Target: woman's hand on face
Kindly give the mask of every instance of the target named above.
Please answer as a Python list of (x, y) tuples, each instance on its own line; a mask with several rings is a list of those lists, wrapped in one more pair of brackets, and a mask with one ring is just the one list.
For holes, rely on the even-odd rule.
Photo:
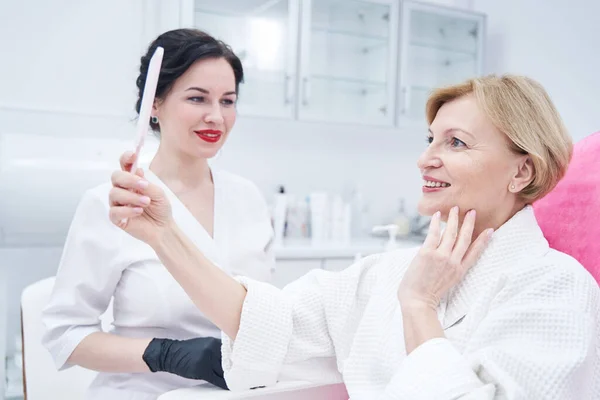
[(111, 221), (132, 236), (151, 245), (159, 241), (164, 231), (172, 221), (171, 206), (163, 190), (159, 187), (145, 180), (143, 170), (138, 168), (135, 174), (130, 172), (135, 158), (134, 153), (128, 152), (121, 156), (120, 160), (121, 170), (114, 172), (111, 179), (112, 185), (109, 195), (110, 210), (109, 215)]
[(405, 273), (398, 290), (398, 298), (402, 307), (424, 307), (436, 310), (442, 297), (454, 286), (460, 282), (466, 273), (477, 261), (488, 243), (493, 231), (489, 229), (482, 232), (476, 240), (472, 241), (476, 215), (473, 209), (466, 214), (462, 225), (459, 230), (459, 211), (457, 206), (450, 211), (446, 228), (441, 239), (440, 216), (439, 212), (433, 216), (428, 233), (423, 245)]

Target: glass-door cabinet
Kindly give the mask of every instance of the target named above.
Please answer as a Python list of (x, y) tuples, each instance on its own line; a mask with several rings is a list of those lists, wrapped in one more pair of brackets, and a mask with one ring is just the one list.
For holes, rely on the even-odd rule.
[(394, 121), (394, 106), (397, 78), (397, 63), (399, 11), (398, 1), (370, 0), (302, 0), (298, 101), (298, 116), (300, 120), (354, 123), (377, 125), (392, 125)]
[(399, 123), (425, 123), (425, 107), (428, 96), (434, 88), (459, 82), (482, 74), (483, 50), (485, 35), (485, 15), (468, 11), (464, 11), (409, 1), (402, 1), (401, 28), (400, 83), (398, 102)]
[(295, 101), (297, 85), (297, 65), (300, 0), (280, 0), (276, 1), (254, 0), (194, 0), (192, 25), (227, 43), (240, 58), (244, 67), (245, 80), (241, 86), (237, 105), (240, 115), (246, 115), (291, 118), (295, 116)]
[(180, 25), (197, 27), (228, 43), (243, 61), (246, 82), (240, 87), (238, 106), (240, 115), (247, 115), (311, 121), (387, 126), (425, 125), (425, 102), (433, 88), (462, 81), (482, 74), (483, 52), (485, 37), (485, 14), (408, 0), (180, 0)]

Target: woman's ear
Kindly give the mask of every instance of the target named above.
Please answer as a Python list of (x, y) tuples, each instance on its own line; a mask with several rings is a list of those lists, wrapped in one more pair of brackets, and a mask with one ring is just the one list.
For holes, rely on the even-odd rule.
[(158, 114), (160, 103), (158, 99), (155, 99), (153, 103), (152, 110), (152, 115), (157, 116), (158, 118)]
[(511, 181), (509, 186), (509, 190), (514, 193), (518, 193), (526, 187), (532, 182), (535, 177), (535, 168), (532, 160), (530, 156), (526, 155), (521, 158), (517, 166), (517, 170)]

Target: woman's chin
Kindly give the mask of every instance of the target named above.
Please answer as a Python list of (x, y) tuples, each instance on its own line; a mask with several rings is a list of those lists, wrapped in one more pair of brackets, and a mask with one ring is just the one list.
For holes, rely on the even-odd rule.
[(228, 135), (224, 135), (216, 142), (212, 143), (206, 142), (199, 138), (198, 137), (197, 141), (194, 146), (189, 146), (188, 152), (193, 154), (196, 158), (211, 159), (218, 157), (219, 153), (226, 141)]
[(438, 210), (436, 209), (435, 209), (434, 205), (421, 199), (418, 204), (417, 206), (417, 210), (420, 215), (425, 216), (431, 216)]
[(205, 147), (203, 146), (202, 148), (198, 148), (193, 151), (191, 155), (196, 158), (209, 159), (215, 158), (218, 154), (220, 148), (215, 148)]
[(425, 216), (434, 216), (432, 215), (439, 211), (444, 215), (449, 208), (446, 204), (444, 204), (437, 202), (433, 202), (426, 200), (428, 199), (421, 198), (417, 206), (417, 210), (420, 215)]

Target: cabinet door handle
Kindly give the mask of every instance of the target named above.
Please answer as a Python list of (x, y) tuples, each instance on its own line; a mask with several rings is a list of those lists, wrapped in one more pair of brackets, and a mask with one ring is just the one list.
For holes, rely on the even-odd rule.
[(401, 113), (402, 115), (406, 115), (407, 113), (407, 90), (406, 86), (403, 86), (401, 90), (401, 98), (402, 104)]
[(292, 103), (292, 100), (290, 94), (291, 91), (290, 86), (292, 81), (292, 77), (290, 75), (286, 74), (284, 78), (284, 105), (288, 105)]
[(303, 84), (302, 102), (304, 106), (308, 106), (309, 105), (310, 91), (310, 85), (309, 78), (304, 76), (302, 80)]

